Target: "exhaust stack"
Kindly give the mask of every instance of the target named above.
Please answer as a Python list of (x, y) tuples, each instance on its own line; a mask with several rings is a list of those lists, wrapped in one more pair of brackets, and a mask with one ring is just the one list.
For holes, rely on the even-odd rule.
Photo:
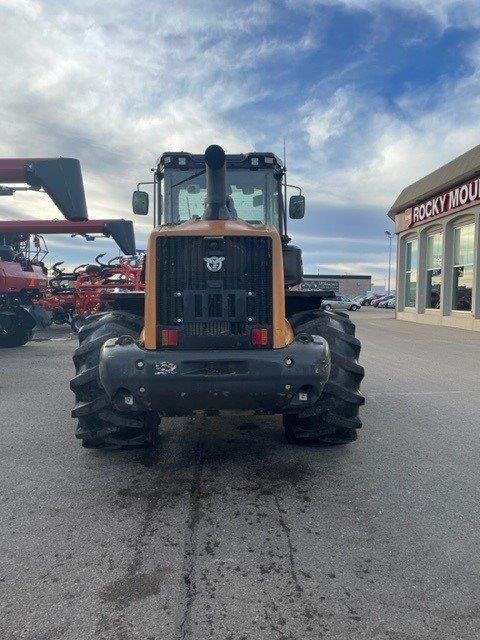
[(217, 145), (210, 145), (205, 152), (206, 178), (207, 194), (205, 204), (204, 220), (221, 220), (236, 219), (237, 217), (233, 204), (227, 195), (226, 174), (226, 159), (224, 149)]

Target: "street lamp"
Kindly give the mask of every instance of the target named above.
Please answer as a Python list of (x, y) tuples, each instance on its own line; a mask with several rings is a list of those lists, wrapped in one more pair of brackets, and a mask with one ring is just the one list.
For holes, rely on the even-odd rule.
[(393, 235), (389, 230), (385, 230), (385, 234), (389, 241), (389, 253), (388, 274), (388, 295), (390, 295), (391, 291), (391, 263), (392, 243)]

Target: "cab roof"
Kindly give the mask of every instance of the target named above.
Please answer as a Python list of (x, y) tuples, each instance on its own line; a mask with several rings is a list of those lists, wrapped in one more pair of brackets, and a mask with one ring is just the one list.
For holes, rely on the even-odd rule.
[[(245, 154), (226, 154), (227, 170), (236, 168), (249, 167), (253, 169), (260, 168), (267, 168), (272, 167), (277, 170), (283, 170), (283, 165), (279, 158), (273, 153), (269, 152), (252, 152)], [(167, 166), (185, 170), (194, 169), (201, 169), (205, 167), (205, 159), (204, 154), (192, 154), (188, 152), (164, 152), (157, 161), (157, 168), (162, 172)]]

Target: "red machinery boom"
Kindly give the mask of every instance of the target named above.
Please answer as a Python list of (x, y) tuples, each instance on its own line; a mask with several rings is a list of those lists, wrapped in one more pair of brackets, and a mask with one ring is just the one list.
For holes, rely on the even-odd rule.
[(80, 163), (77, 159), (69, 158), (15, 159), (0, 159), (0, 183), (17, 184), (26, 184), (32, 190), (44, 190), (67, 219), (73, 221), (88, 220), (88, 215)]
[(58, 220), (48, 221), (39, 220), (35, 221), (30, 220), (26, 221), (0, 221), (0, 235), (11, 236), (16, 236), (42, 234), (79, 234), (83, 235), (96, 233), (113, 238), (125, 255), (134, 255), (136, 250), (134, 238), (133, 225), (132, 221), (111, 219), (109, 220), (90, 220), (75, 222)]

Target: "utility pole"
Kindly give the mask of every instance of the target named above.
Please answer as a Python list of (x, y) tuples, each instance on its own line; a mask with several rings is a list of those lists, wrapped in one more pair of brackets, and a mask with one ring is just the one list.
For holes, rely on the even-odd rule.
[(391, 291), (391, 263), (392, 243), (393, 235), (390, 231), (386, 230), (385, 229), (385, 234), (389, 241), (389, 250), (388, 271), (388, 295), (390, 295)]
[(284, 174), (284, 224), (285, 226), (284, 233), (286, 233), (285, 228), (286, 230), (287, 218), (287, 208), (288, 210), (287, 203), (287, 169), (286, 162), (287, 158), (286, 151), (286, 139), (284, 135), (283, 140), (283, 152)]

